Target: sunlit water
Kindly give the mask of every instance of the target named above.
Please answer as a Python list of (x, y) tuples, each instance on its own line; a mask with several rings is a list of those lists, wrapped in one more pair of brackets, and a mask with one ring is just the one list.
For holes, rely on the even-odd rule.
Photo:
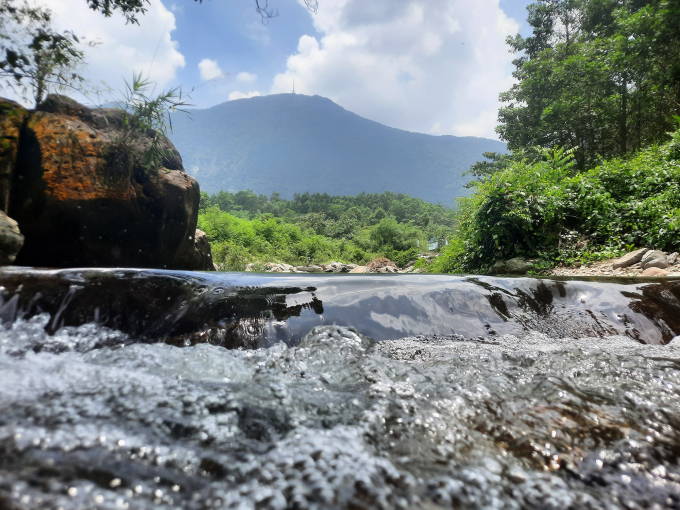
[(279, 343), (266, 349), (230, 350), (205, 343), (184, 347), (158, 343), (136, 343), (124, 334), (92, 324), (62, 329), (50, 337), (44, 332), (50, 317), (44, 314), (5, 325), (0, 333), (0, 508), (42, 509), (249, 508), (382, 508), (549, 509), (680, 508), (680, 338), (664, 346), (644, 345), (624, 336), (551, 339), (539, 333), (470, 340), (458, 335), (413, 337), (376, 343), (352, 330), (336, 326), (317, 326), (295, 348)]

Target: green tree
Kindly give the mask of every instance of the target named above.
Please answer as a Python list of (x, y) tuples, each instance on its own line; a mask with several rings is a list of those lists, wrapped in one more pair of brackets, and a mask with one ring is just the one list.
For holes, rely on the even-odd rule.
[(672, 126), (671, 115), (680, 113), (680, 6), (677, 2), (657, 0), (542, 0), (528, 6), (528, 20), (533, 29), (533, 36), (525, 38), (518, 35), (507, 39), (512, 51), (516, 54), (514, 76), (519, 82), (500, 96), (505, 105), (499, 112), (500, 125), (496, 130), (511, 150), (526, 149), (533, 146), (578, 148), (575, 155), (580, 169), (592, 167), (603, 159), (628, 156), (643, 147), (663, 141)]
[(78, 47), (79, 39), (74, 33), (67, 31), (60, 33), (55, 31), (52, 26), (52, 14), (48, 9), (13, 0), (0, 0), (0, 89), (9, 89), (20, 95), (27, 101), (31, 95), (37, 104), (41, 103), (51, 89), (76, 88), (82, 84), (84, 80), (78, 71), (83, 62), (83, 52)]

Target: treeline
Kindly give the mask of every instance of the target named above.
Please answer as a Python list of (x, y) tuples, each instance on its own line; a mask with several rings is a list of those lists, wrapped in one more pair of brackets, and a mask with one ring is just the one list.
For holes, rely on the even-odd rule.
[(500, 97), (507, 105), (500, 109), (498, 133), (512, 151), (530, 151), (537, 146), (543, 148), (574, 148), (577, 168), (581, 170), (591, 168), (605, 160), (630, 156), (643, 148), (667, 139), (666, 133), (673, 129), (672, 114), (680, 115), (680, 2), (660, 0), (542, 0), (528, 6), (528, 21), (534, 30), (531, 36), (509, 38), (508, 43), (517, 56), (514, 61), (517, 84)]
[(262, 194), (258, 195), (251, 190), (235, 192), (222, 191), (213, 195), (201, 193), (200, 211), (204, 211), (215, 205), (222, 211), (244, 219), (253, 219), (265, 214), (314, 230), (315, 233), (335, 239), (352, 239), (362, 230), (376, 225), (386, 218), (393, 218), (398, 224), (410, 225), (418, 229), (423, 237), (444, 238), (453, 226), (455, 214), (453, 210), (438, 204), (432, 204), (416, 198), (390, 192), (370, 194), (364, 193), (354, 196), (332, 196), (325, 193), (295, 193), (293, 200), (282, 199), (276, 191), (269, 197)]
[(508, 154), (486, 153), (487, 161), (479, 162), (469, 170), (478, 179), (470, 184), (475, 193), (458, 200), (455, 232), (447, 249), (430, 269), (447, 272), (485, 272), (495, 261), (520, 255), (541, 259), (545, 265), (610, 258), (637, 247), (680, 250), (680, 113), (680, 3), (654, 0), (543, 0), (528, 6), (528, 20), (533, 29), (533, 36), (509, 38), (508, 43), (518, 56), (515, 60), (517, 83), (500, 97), (507, 104), (500, 109), (498, 133), (512, 151)]
[(296, 194), (292, 200), (281, 199), (277, 192), (268, 197), (248, 190), (235, 193), (223, 192), (210, 196), (202, 192), (198, 227), (207, 234), (212, 246), (213, 258), (222, 270), (243, 271), (247, 263), (255, 263), (257, 267), (263, 267), (265, 262), (285, 262), (293, 265), (326, 263), (335, 260), (348, 263), (362, 264), (379, 257), (387, 257), (401, 267), (412, 261), (417, 261), (420, 254), (428, 250), (428, 241), (431, 237), (443, 242), (450, 234), (453, 227), (455, 214), (452, 210), (401, 194), (387, 192), (380, 194), (361, 194), (357, 196), (331, 196), (327, 194), (311, 193)]

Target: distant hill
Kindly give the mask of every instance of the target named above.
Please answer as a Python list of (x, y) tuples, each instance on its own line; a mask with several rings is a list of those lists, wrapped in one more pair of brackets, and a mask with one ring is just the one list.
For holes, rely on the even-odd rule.
[(472, 137), (434, 136), (395, 129), (363, 118), (322, 97), (291, 94), (280, 94), (231, 101), (206, 109), (192, 110), (190, 119), (186, 114), (173, 114), (173, 132), (171, 138), (183, 157), (185, 169), (199, 181), (202, 190), (212, 194), (221, 190), (234, 191), (251, 189), (257, 193), (269, 195), (275, 190), (288, 200), (297, 192), (326, 192), (332, 195), (351, 195), (389, 191), (406, 194), (431, 202), (451, 205), (455, 197), (468, 194), (463, 185), (468, 181), (460, 175), (482, 157), (484, 151), (505, 151), (505, 144), (494, 140)]

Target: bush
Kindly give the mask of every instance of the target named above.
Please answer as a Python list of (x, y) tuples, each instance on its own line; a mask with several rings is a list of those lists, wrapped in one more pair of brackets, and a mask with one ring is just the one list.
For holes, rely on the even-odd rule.
[(400, 268), (402, 268), (408, 264), (408, 263), (417, 259), (419, 254), (417, 249), (413, 248), (403, 251), (389, 251), (385, 253), (385, 257), (391, 260)]
[(371, 229), (370, 234), (370, 239), (375, 250), (384, 249), (402, 251), (407, 250), (415, 246), (418, 235), (415, 228), (408, 224), (399, 224), (394, 218), (386, 217)]
[(584, 173), (573, 173), (570, 154), (555, 150), (543, 161), (532, 164), (517, 162), (505, 170), (485, 178), (477, 184), (474, 195), (459, 199), (456, 233), (451, 244), (433, 265), (433, 270), (463, 272), (487, 270), (496, 260), (521, 256), (535, 257), (554, 263), (618, 256), (622, 251), (641, 246), (665, 250), (680, 249), (680, 163), (674, 156), (675, 140), (665, 145), (648, 148), (629, 160), (612, 160)]
[(218, 266), (221, 271), (245, 271), (246, 266), (250, 261), (250, 256), (248, 252), (244, 247), (237, 245), (225, 243), (215, 243), (211, 246), (212, 250), (213, 260)]

